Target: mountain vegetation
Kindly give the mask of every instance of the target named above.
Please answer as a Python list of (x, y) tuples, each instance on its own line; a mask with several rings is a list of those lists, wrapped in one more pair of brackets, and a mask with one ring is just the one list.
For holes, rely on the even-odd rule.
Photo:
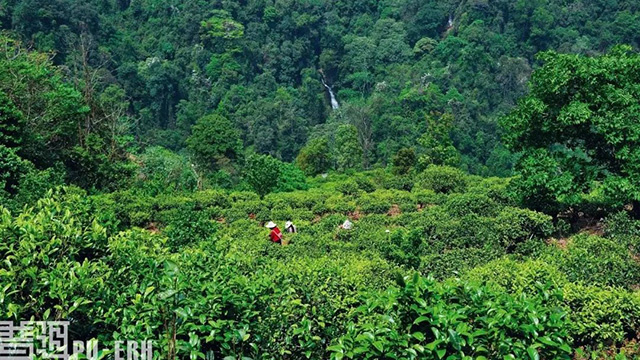
[[(134, 0), (0, 0), (0, 256), (0, 321), (70, 321), (71, 338), (111, 345), (119, 339), (153, 340), (155, 359), (640, 359), (640, 101), (640, 4), (632, 1), (377, 0)], [(269, 222), (294, 222), (299, 232), (285, 233), (281, 245), (269, 241)]]

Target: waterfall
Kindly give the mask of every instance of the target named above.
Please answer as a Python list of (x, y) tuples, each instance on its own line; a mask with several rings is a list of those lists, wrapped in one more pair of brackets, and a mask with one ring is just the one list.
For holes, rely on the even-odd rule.
[(325, 83), (324, 74), (321, 78), (322, 83), (324, 86), (328, 91), (330, 95), (331, 101), (331, 105), (333, 110), (335, 110), (339, 109), (340, 106), (334, 93), (331, 87)]

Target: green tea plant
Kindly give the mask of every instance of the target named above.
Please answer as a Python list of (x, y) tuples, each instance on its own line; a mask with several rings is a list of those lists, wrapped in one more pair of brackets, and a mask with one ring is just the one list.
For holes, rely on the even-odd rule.
[(350, 324), (346, 334), (335, 341), (330, 347), (332, 359), (424, 358), (447, 359), (529, 358), (534, 359), (542, 358), (569, 359), (572, 351), (566, 328), (566, 313), (559, 308), (547, 306), (548, 300), (558, 295), (541, 289), (541, 294), (534, 297), (519, 296), (515, 297), (470, 284), (459, 282), (437, 283), (434, 279), (415, 276), (400, 280), (400, 287), (363, 300), (363, 304), (357, 309), (354, 322)]

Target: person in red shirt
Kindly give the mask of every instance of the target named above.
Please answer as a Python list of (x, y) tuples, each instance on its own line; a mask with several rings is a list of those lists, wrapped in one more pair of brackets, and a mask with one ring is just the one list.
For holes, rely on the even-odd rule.
[(271, 241), (275, 243), (282, 244), (282, 242), (283, 234), (274, 222), (270, 221), (266, 226), (267, 228), (271, 229), (271, 231), (269, 235)]

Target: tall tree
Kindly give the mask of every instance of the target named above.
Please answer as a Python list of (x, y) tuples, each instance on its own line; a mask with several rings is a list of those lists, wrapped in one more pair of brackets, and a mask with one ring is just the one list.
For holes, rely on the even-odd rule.
[(212, 114), (200, 118), (192, 128), (192, 134), (187, 140), (187, 144), (196, 161), (202, 166), (209, 170), (213, 171), (228, 167), (231, 162), (235, 160), (241, 155), (242, 145), (239, 132), (234, 126), (230, 120), (218, 114)]
[(424, 153), (419, 159), (420, 167), (425, 168), (429, 165), (438, 165), (455, 166), (459, 164), (460, 160), (460, 154), (454, 146), (450, 135), (453, 127), (454, 117), (450, 114), (446, 113), (444, 114), (435, 114), (427, 115), (426, 119), (427, 125), (427, 130), (418, 141), (424, 149)]
[(581, 207), (586, 203), (595, 201), (601, 205), (617, 207), (633, 202), (634, 213), (640, 214), (640, 105), (637, 100), (640, 96), (640, 55), (627, 46), (621, 46), (602, 56), (592, 57), (545, 52), (539, 56), (544, 65), (534, 73), (531, 84), (531, 93), (520, 101), (517, 108), (502, 120), (505, 131), (504, 140), (511, 149), (523, 153), (515, 168), (520, 177), (517, 183), (517, 188), (525, 203), (535, 208), (555, 213), (569, 207)]
[(362, 156), (363, 152), (358, 140), (358, 132), (354, 125), (340, 125), (336, 131), (335, 146), (335, 156), (338, 169), (342, 171), (350, 169), (359, 169), (362, 165)]

